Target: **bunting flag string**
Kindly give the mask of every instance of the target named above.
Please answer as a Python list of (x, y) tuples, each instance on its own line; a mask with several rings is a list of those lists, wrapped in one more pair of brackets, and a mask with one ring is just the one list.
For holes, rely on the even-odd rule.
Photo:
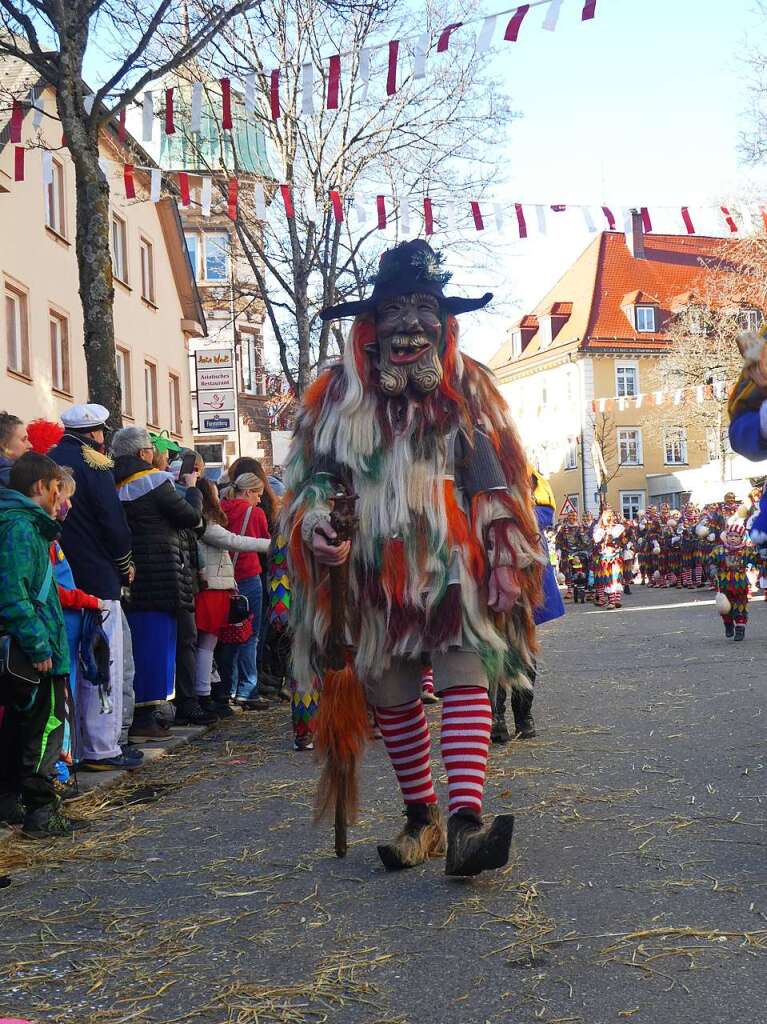
[[(547, 236), (550, 225), (545, 211), (558, 215), (579, 214), (584, 229), (592, 235), (600, 230), (616, 231), (618, 220), (610, 207), (588, 204), (500, 202), (494, 197), (464, 200), (463, 208), (453, 199), (427, 196), (418, 201), (422, 205), (420, 218), (425, 236), (456, 230), (485, 231), (491, 210), (498, 235), (510, 240), (506, 224), (507, 210), (512, 224), (516, 223), (516, 237), (522, 241), (530, 237), (527, 212), (534, 213), (538, 236)], [(324, 210), (329, 210), (338, 223), (348, 222), (346, 208), (355, 209), (357, 226), (361, 227), (366, 222), (365, 205), (375, 203), (374, 224), (382, 231), (394, 226), (409, 232), (413, 211), (406, 189), (400, 186), (394, 196), (361, 194), (345, 195), (337, 188), (327, 190)], [(213, 174), (192, 174), (188, 172), (163, 172), (158, 168), (103, 160), (105, 167), (116, 167), (123, 180), (123, 190), (126, 200), (137, 199), (136, 174), (141, 173), (151, 177), (150, 199), (159, 202), (163, 177), (174, 185), (182, 206), (192, 206), (190, 177), (200, 181), (207, 197), (196, 201), (203, 209), (203, 216), (210, 216)], [(706, 214), (713, 234), (746, 236), (757, 226), (767, 232), (767, 203), (752, 206), (695, 207), (698, 212)], [(675, 229), (666, 233), (684, 232), (691, 237), (699, 233), (699, 221), (694, 220), (689, 205), (675, 207), (661, 206), (652, 208), (667, 213), (672, 210), (679, 219)], [(632, 210), (638, 213), (645, 233), (653, 234), (653, 220), (650, 207), (639, 206), (621, 209), (623, 229), (630, 232), (632, 227)], [(281, 194), (285, 216), (290, 219), (296, 216), (295, 187), (291, 182), (275, 183)], [(14, 180), (24, 181), (26, 146), (16, 144), (14, 156)], [(263, 183), (255, 183), (254, 188), (256, 217), (266, 219), (268, 212)], [(298, 191), (304, 213), (308, 212), (309, 198)], [(51, 151), (41, 149), (44, 171)], [(227, 178), (228, 190), (237, 177)], [(386, 209), (391, 200), (391, 214)], [(416, 233), (420, 229), (416, 219)]]
[(9, 142), (13, 145), (19, 145), (21, 141), (23, 117), (24, 115), (22, 104), (18, 98), (14, 98), (12, 104), (12, 110), (9, 125)]
[(611, 210), (606, 206), (602, 206), (601, 209), (606, 219), (609, 231), (616, 231), (616, 223), (615, 218)]
[(720, 208), (726, 224), (730, 230), (731, 233), (737, 233), (739, 230), (727, 207), (723, 206)]
[(656, 408), (668, 405), (677, 406), (691, 402), (698, 404), (714, 400), (721, 402), (726, 401), (731, 387), (724, 381), (718, 381), (711, 384), (697, 384), (669, 390), (659, 390), (649, 393), (640, 393), (636, 395), (605, 397), (584, 401), (584, 408), (592, 413), (603, 415), (615, 410), (619, 412), (641, 410), (649, 397)]
[[(522, 25), (532, 8), (545, 7), (542, 29), (552, 32), (557, 29), (565, 2), (581, 7), (580, 22), (592, 21), (596, 15), (597, 0), (533, 0), (496, 13), (449, 24), (436, 32), (436, 38), (429, 32), (422, 32), (355, 50), (336, 53), (321, 59), (321, 65), (327, 68), (327, 88), (322, 106), (329, 110), (338, 109), (343, 72), (359, 79), (358, 99), (367, 100), (372, 56), (380, 51), (384, 56), (386, 98), (396, 94), (404, 77), (401, 66), (404, 49), (413, 59), (412, 78), (418, 80), (426, 77), (426, 67), (430, 52), (440, 56), (449, 52), (455, 38), (477, 26), (476, 49), (481, 56), (490, 52), (499, 21), (506, 26), (501, 43), (518, 41)], [(179, 130), (175, 89), (189, 89), (189, 84), (176, 87), (161, 86), (143, 91), (140, 104), (142, 109), (142, 142), (152, 142), (156, 108), (161, 113), (160, 126), (168, 137)], [(225, 131), (233, 130), (234, 89), (243, 102), (246, 119), (255, 114), (257, 70), (243, 72), (237, 87), (229, 77), (219, 79), (221, 128)], [(282, 115), (280, 93), (283, 68), (277, 67), (265, 73), (264, 85), (268, 115), (276, 122)], [(301, 90), (300, 115), (310, 116), (316, 113), (314, 99), (315, 65), (307, 62), (301, 69)], [(201, 108), (204, 83), (191, 83), (191, 108), (188, 127), (191, 132), (199, 132), (201, 127)], [(15, 99), (10, 126), (10, 143), (19, 145), (24, 111), (21, 101)], [(119, 112), (120, 140), (124, 142), (124, 108)], [(108, 100), (120, 100), (120, 94), (109, 94)], [(92, 105), (94, 96), (85, 98)]]
[(271, 115), (273, 120), (277, 120), (281, 117), (280, 94), (280, 73), (279, 69), (275, 69), (271, 72), (270, 87), (270, 99)]
[(165, 93), (165, 135), (171, 135), (175, 134), (174, 112), (174, 88), (168, 88)]
[(338, 109), (339, 105), (340, 82), (341, 68), (341, 59), (338, 54), (330, 58), (327, 91), (327, 108), (330, 110)]
[(424, 232), (427, 237), (434, 233), (434, 225), (432, 203), (431, 199), (427, 197), (423, 199), (424, 219)]
[(229, 179), (227, 193), (227, 214), (230, 220), (236, 221), (238, 213), (238, 179), (234, 177)]
[(220, 78), (220, 83), (222, 91), (222, 130), (232, 130), (233, 126), (231, 99), (231, 83), (228, 77)]
[(286, 217), (290, 219), (295, 217), (295, 213), (292, 194), (290, 186), (286, 184), (282, 184), (280, 187)]
[(181, 206), (186, 208), (190, 206), (191, 202), (191, 198), (189, 180), (189, 176), (187, 172), (179, 172), (177, 176), (179, 189)]
[(387, 96), (391, 96), (395, 94), (397, 90), (397, 67), (399, 51), (399, 41), (393, 40), (389, 43), (388, 52), (388, 68), (386, 86), (386, 92)]
[(385, 203), (385, 197), (379, 194), (376, 198), (376, 202), (378, 225), (379, 230), (385, 230), (387, 225), (387, 215)]
[(524, 19), (530, 9), (530, 4), (520, 6), (509, 19), (504, 36), (504, 41), (517, 42), (519, 37), (519, 33)]
[(134, 166), (131, 164), (126, 164), (123, 169), (124, 187), (126, 199), (135, 199), (136, 195), (134, 179)]

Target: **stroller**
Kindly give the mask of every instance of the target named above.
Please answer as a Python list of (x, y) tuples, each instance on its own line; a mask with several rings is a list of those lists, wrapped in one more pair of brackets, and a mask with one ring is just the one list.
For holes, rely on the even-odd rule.
[(573, 603), (578, 603), (585, 604), (588, 581), (588, 562), (584, 554), (580, 553), (575, 553), (569, 556), (570, 577), (573, 594)]

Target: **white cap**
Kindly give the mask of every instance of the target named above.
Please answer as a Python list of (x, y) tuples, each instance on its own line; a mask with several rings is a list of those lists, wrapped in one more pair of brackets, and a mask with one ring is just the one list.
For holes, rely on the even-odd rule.
[(109, 411), (103, 406), (91, 403), (74, 405), (59, 415), (65, 429), (84, 430), (86, 431), (99, 429), (107, 423), (109, 416)]

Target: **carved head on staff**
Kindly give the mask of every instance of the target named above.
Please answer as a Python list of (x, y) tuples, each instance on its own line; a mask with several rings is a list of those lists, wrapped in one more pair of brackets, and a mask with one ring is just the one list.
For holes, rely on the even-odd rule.
[(355, 316), (364, 321), (365, 327), (360, 356), (371, 370), (369, 378), (386, 396), (398, 396), (406, 392), (415, 397), (428, 395), (438, 389), (445, 373), (444, 360), (448, 336), (449, 321), (458, 314), (482, 308), (492, 299), (491, 292), (475, 299), (444, 295), (444, 288), (452, 275), (443, 269), (443, 256), (422, 239), (416, 239), (401, 244), (383, 253), (373, 284), (372, 294), (367, 298), (330, 307), (320, 312), (321, 319), (326, 320)]

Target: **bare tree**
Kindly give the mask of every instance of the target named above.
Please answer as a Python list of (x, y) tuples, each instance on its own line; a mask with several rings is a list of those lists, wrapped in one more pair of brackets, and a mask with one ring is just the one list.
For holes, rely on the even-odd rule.
[(606, 507), (608, 487), (610, 482), (615, 478), (623, 467), (617, 442), (617, 431), (614, 417), (607, 411), (591, 413), (593, 438), (592, 443), (592, 457), (597, 478), (600, 496), (600, 512)]
[[(199, 2), (192, 8), (173, 0), (0, 0), (0, 59), (14, 58), (29, 66), (56, 94), (57, 112), (75, 170), (77, 223), (76, 248), (84, 322), (84, 344), (90, 397), (108, 408), (115, 424), (121, 422), (120, 388), (115, 361), (108, 183), (99, 166), (99, 134), (141, 91), (190, 60), (255, 1)], [(93, 93), (83, 81), (84, 67), (96, 48), (107, 70)], [(27, 96), (14, 97), (26, 103)]]
[[(436, 228), (444, 227), (444, 199), (481, 198), (507, 153), (496, 142), (513, 115), (497, 83), (485, 78), (472, 35), (453, 37), (447, 59), (430, 54), (426, 78), (414, 77), (410, 37), (414, 31), (442, 27), (454, 19), (443, 5), (414, 17), (404, 0), (387, 0), (338, 15), (318, 0), (265, 0), (233, 30), (225, 32), (206, 50), (206, 70), (190, 65), (181, 75), (193, 80), (225, 74), (240, 77), (256, 69), (257, 115), (267, 140), (273, 181), (266, 186), (266, 202), (276, 204), (266, 219), (258, 208), (256, 182), (240, 190), (237, 239), (261, 290), (285, 375), (297, 394), (307, 386), (316, 365), (343, 346), (339, 325), (321, 324), (317, 315), (321, 306), (365, 293), (380, 249), (376, 211), (369, 197), (386, 193), (389, 223), (396, 212), (401, 231), (406, 210), (411, 208), (410, 236), (419, 232), (424, 197), (434, 197)], [(396, 94), (387, 98), (383, 86), (386, 79), (386, 53), (375, 49), (384, 32), (402, 39)], [(341, 52), (343, 72), (336, 109), (327, 110), (328, 54)], [(238, 171), (238, 153), (221, 149), (216, 167), (209, 160), (208, 170), (223, 173), (218, 180), (223, 192), (228, 175)], [(269, 70), (280, 67), (280, 117), (272, 117)], [(276, 183), (290, 182), (294, 216), (286, 218)], [(306, 75), (313, 79), (312, 115), (304, 113)], [(338, 192), (343, 220), (330, 202), (329, 190)], [(367, 52), (370, 60), (368, 77), (362, 72)]]
[(751, 44), (746, 50), (744, 55), (745, 75), (748, 104), (745, 113), (745, 126), (740, 135), (740, 149), (743, 156), (750, 163), (759, 165), (767, 154), (767, 105), (764, 101), (767, 97), (767, 50), (764, 43), (764, 30), (767, 26), (767, 0), (755, 0), (755, 13), (761, 22), (762, 32), (754, 31), (749, 38), (760, 41)]
[(668, 326), (669, 352), (659, 361), (654, 382), (654, 389), (682, 392), (679, 402), (668, 402), (658, 408), (655, 426), (666, 435), (673, 431), (688, 431), (705, 439), (710, 450), (715, 449), (724, 475), (729, 452), (727, 403), (728, 395), (742, 368), (742, 360), (736, 342), (739, 332), (760, 326), (767, 308), (767, 238), (756, 236), (736, 241), (723, 241), (714, 274), (706, 275), (701, 288), (686, 295)]

